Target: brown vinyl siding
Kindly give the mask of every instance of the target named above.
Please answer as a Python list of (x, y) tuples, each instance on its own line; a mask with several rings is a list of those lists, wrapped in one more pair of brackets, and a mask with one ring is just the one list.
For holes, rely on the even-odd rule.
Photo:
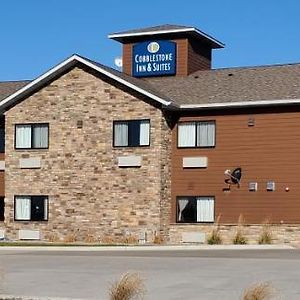
[(188, 66), (187, 75), (188, 75), (197, 71), (202, 70), (210, 70), (211, 68), (211, 52), (212, 52), (211, 48), (202, 44), (199, 44), (197, 41), (193, 40), (189, 40), (188, 43)]
[[(221, 223), (236, 223), (240, 214), (244, 215), (247, 223), (261, 223), (265, 218), (270, 218), (272, 223), (300, 223), (300, 110), (293, 112), (268, 112), (256, 114), (215, 115), (192, 117), (181, 117), (179, 121), (198, 120), (216, 120), (216, 147), (211, 149), (194, 148), (190, 149), (177, 149), (177, 126), (173, 129), (172, 141), (172, 201), (172, 222), (176, 222), (176, 196), (194, 196), (211, 195), (215, 196), (215, 216), (221, 215)], [(208, 156), (208, 167), (204, 169), (182, 169), (182, 159), (186, 156)], [(230, 191), (223, 191), (227, 186), (224, 181), (224, 172), (227, 168), (232, 170), (237, 167), (242, 167), (242, 175), (241, 186), (232, 185)], [(254, 192), (247, 191), (249, 182), (258, 182), (258, 191)], [(266, 187), (268, 181), (275, 181), (275, 192), (267, 192)], [(248, 120), (250, 116), (256, 121), (254, 126), (248, 128)], [(288, 186), (289, 192), (285, 191)]]
[(122, 56), (123, 64), (123, 72), (127, 74), (128, 75), (132, 75), (132, 48), (133, 44), (124, 44), (123, 47), (123, 58)]
[(176, 76), (186, 76), (188, 75), (188, 71), (187, 67), (188, 63), (188, 53), (187, 55), (188, 49), (188, 40), (186, 39), (181, 39), (179, 40), (174, 40), (174, 43), (175, 41), (177, 45), (176, 52), (177, 50), (176, 57), (177, 61), (176, 62)]

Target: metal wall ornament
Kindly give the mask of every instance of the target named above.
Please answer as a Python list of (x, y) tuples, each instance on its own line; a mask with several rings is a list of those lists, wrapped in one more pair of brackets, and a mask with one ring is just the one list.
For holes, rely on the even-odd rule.
[(239, 168), (235, 168), (232, 172), (230, 169), (225, 170), (224, 174), (226, 178), (225, 179), (225, 183), (229, 185), (229, 188), (232, 185), (238, 185), (236, 186), (240, 187), (240, 183), (242, 175), (242, 171), (241, 167), (237, 167)]

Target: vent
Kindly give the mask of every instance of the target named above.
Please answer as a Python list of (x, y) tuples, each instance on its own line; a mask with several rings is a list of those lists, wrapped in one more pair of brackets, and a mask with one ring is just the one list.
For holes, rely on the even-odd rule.
[(275, 191), (275, 182), (273, 181), (268, 181), (267, 184), (267, 191)]
[(257, 191), (258, 186), (257, 182), (249, 182), (249, 186), (248, 187), (249, 191), (255, 192), (256, 191)]
[(253, 117), (249, 117), (248, 120), (248, 126), (251, 127), (255, 125), (255, 119)]

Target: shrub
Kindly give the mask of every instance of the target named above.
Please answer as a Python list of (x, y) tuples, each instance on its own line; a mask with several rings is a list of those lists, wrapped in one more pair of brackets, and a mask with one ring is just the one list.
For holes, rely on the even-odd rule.
[(55, 233), (50, 233), (50, 234), (46, 236), (46, 240), (48, 240), (48, 241), (53, 243), (57, 242), (60, 242), (59, 236)]
[(265, 220), (263, 224), (262, 231), (259, 237), (258, 242), (260, 244), (271, 244), (272, 242), (272, 233), (270, 227), (270, 222), (269, 220)]
[(264, 228), (258, 240), (258, 243), (261, 244), (272, 244), (272, 234), (269, 229)]
[(246, 289), (243, 294), (242, 299), (243, 300), (266, 300), (271, 299), (271, 298), (273, 295), (273, 289), (270, 283), (266, 282), (267, 283), (262, 283), (256, 284)]
[(159, 244), (157, 245), (162, 244), (163, 244), (164, 240), (162, 236), (158, 234), (155, 234), (154, 236), (153, 243), (155, 244)]
[(211, 245), (216, 244), (222, 244), (222, 240), (221, 235), (219, 229), (220, 228), (217, 228), (213, 229), (210, 235), (207, 240), (207, 243)]
[(221, 215), (218, 215), (217, 219), (216, 220), (216, 224), (215, 222), (216, 227), (212, 230), (211, 234), (209, 235), (207, 239), (207, 243), (211, 245), (216, 244), (222, 244), (222, 240), (220, 232), (220, 226), (219, 226)]
[(239, 228), (236, 232), (236, 233), (233, 239), (233, 244), (238, 244), (243, 245), (247, 244), (247, 239), (244, 235), (242, 231)]
[(125, 273), (121, 278), (120, 280), (113, 283), (109, 290), (109, 294), (110, 300), (124, 300), (137, 299), (142, 298), (145, 292), (145, 288), (143, 280), (140, 277), (137, 273)]
[(117, 244), (117, 241), (115, 237), (113, 236), (107, 235), (103, 235), (101, 239), (100, 238), (100, 243), (103, 244), (108, 245)]
[(237, 230), (233, 239), (233, 244), (243, 244), (241, 245), (247, 244), (247, 239), (244, 235), (243, 229), (245, 221), (245, 220), (242, 214), (240, 214), (238, 219), (238, 223)]
[(134, 245), (138, 244), (138, 240), (137, 237), (130, 234), (131, 235), (127, 235), (125, 238), (124, 236), (124, 239), (120, 242), (124, 244), (129, 244)]
[(84, 240), (85, 243), (97, 243), (98, 241), (98, 240), (92, 232), (88, 231), (89, 232), (85, 235)]
[(76, 234), (74, 233), (68, 233), (64, 238), (63, 242), (64, 241), (66, 243), (72, 243), (76, 242), (77, 238), (76, 239)]

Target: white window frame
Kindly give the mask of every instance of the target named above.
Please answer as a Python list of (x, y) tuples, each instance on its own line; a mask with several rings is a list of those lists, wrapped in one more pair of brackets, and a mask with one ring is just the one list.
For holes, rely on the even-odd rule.
[[(150, 146), (150, 119), (140, 119), (136, 120), (113, 120), (113, 147), (117, 148), (122, 147), (145, 147)], [(136, 135), (134, 140), (139, 140), (135, 143), (132, 143), (134, 133), (131, 129), (135, 127), (130, 127), (134, 124), (139, 126), (139, 130), (138, 135)], [(118, 132), (123, 134), (123, 136), (118, 136)]]
[[(26, 123), (22, 124), (15, 124), (15, 148), (16, 150), (37, 149), (48, 149), (49, 147), (49, 123)], [(44, 132), (48, 135), (44, 137), (39, 139), (39, 143), (43, 143), (46, 145), (35, 145), (36, 141), (35, 136), (36, 132), (39, 127), (40, 127), (40, 133)], [(27, 140), (26, 142), (26, 138), (24, 138), (24, 134), (25, 130), (24, 129), (26, 129), (27, 133)], [(21, 131), (23, 130), (23, 134)]]
[[(178, 196), (176, 200), (177, 207), (177, 211), (176, 222), (179, 223), (214, 223), (215, 219), (215, 197), (213, 196)], [(190, 200), (193, 205), (192, 205), (195, 209), (194, 216), (195, 214), (194, 219), (193, 221), (185, 222), (183, 219), (184, 209), (188, 207), (188, 203)], [(206, 211), (200, 211), (201, 208), (205, 210)], [(182, 202), (181, 206), (179, 201), (183, 201)]]
[[(49, 199), (49, 197), (45, 195), (16, 195), (14, 198), (14, 220), (17, 221), (24, 221), (43, 222), (48, 221)], [(31, 208), (34, 198), (43, 198), (44, 202), (43, 207), (44, 211), (44, 215), (43, 219), (35, 220), (33, 218), (31, 214), (32, 210)]]
[[(207, 120), (205, 121), (186, 121), (178, 123), (177, 136), (177, 148), (211, 148), (215, 147), (216, 141), (216, 124), (215, 120)], [(201, 130), (201, 126), (207, 126)], [(188, 126), (191, 128), (184, 128)], [(188, 132), (190, 129), (190, 133)]]

